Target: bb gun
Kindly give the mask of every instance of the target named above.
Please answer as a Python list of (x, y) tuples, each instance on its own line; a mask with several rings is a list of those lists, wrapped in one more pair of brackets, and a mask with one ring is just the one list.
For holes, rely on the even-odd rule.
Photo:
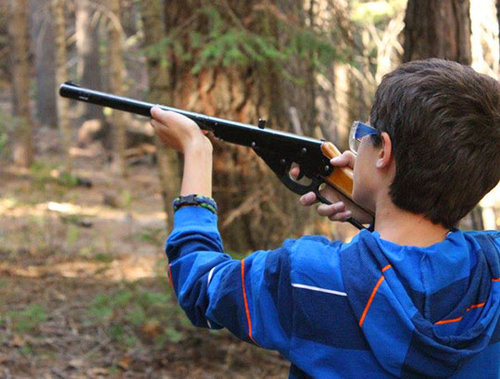
[[(301, 136), (267, 128), (265, 120), (260, 119), (257, 126), (226, 120), (157, 104), (163, 110), (176, 112), (189, 118), (198, 124), (200, 128), (213, 133), (215, 137), (227, 142), (250, 147), (261, 157), (286, 187), (295, 193), (301, 195), (313, 191), (321, 203), (332, 204), (329, 200), (321, 195), (320, 190), (325, 183), (330, 186), (352, 202), (353, 180), (353, 169), (335, 167), (330, 164), (329, 160), (341, 154), (335, 145), (330, 142)], [(63, 97), (140, 115), (147, 117), (151, 117), (150, 111), (154, 104), (84, 88), (70, 82), (60, 85), (59, 94)], [(294, 163), (300, 167), (300, 175), (296, 178), (291, 178), (289, 173)], [(346, 220), (359, 229), (364, 229), (365, 225), (353, 218)], [(311, 182), (305, 184), (298, 182), (305, 177)], [(373, 214), (356, 204), (361, 209), (373, 216)]]

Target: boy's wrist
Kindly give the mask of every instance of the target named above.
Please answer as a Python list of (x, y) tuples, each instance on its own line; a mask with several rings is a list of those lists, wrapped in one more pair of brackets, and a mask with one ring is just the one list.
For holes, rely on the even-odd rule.
[(190, 140), (185, 146), (183, 151), (184, 155), (190, 154), (194, 154), (198, 156), (200, 154), (208, 154), (211, 156), (213, 152), (213, 146), (208, 138), (200, 134), (201, 135)]
[(209, 140), (200, 133), (199, 138), (190, 139), (188, 144), (184, 148), (184, 170), (180, 194), (182, 195), (195, 194), (206, 196), (211, 196), (212, 192), (212, 164), (213, 160), (212, 155), (212, 146)]
[(212, 197), (199, 195), (195, 194), (190, 194), (188, 195), (180, 196), (174, 199), (173, 204), (174, 212), (181, 208), (185, 206), (199, 206), (204, 208), (217, 215), (217, 205), (215, 201)]

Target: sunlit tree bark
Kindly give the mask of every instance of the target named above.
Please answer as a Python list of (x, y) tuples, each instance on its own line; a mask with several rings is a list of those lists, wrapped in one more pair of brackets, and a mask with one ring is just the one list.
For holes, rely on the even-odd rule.
[[(141, 2), (141, 14), (144, 28), (145, 46), (147, 48), (156, 47), (157, 52), (147, 54), (147, 60), (150, 94), (150, 100), (155, 103), (168, 105), (172, 103), (171, 91), (169, 89), (169, 84), (165, 49), (158, 48), (161, 41), (165, 36), (163, 19), (162, 4), (160, 0), (147, 0)], [(167, 222), (172, 221), (172, 213), (171, 200), (179, 190), (180, 186), (179, 173), (179, 163), (178, 154), (171, 149), (167, 150), (160, 140), (155, 136), (156, 153), (160, 180), (161, 190)]]
[(34, 151), (32, 139), (32, 120), (30, 112), (29, 101), (30, 80), (29, 71), (29, 60), (28, 55), (30, 50), (29, 46), (28, 29), (28, 0), (9, 0), (9, 32), (11, 44), (10, 54), (11, 58), (13, 99), (13, 112), (17, 119), (13, 149), (13, 157), (14, 163), (28, 168), (33, 162)]
[[(78, 0), (76, 3), (76, 45), (78, 57), (78, 73), (79, 81), (82, 86), (98, 90), (102, 90), (102, 82), (100, 64), (98, 29), (98, 24), (94, 18), (95, 14), (95, 10), (90, 1), (91, 0)], [(104, 119), (102, 108), (88, 103), (79, 103), (84, 109), (84, 119)]]
[[(497, 0), (496, 3), (496, 9), (497, 19), (500, 25), (500, 0)], [(500, 46), (500, 37), (499, 39), (499, 48)]]
[(36, 101), (37, 117), (38, 122), (42, 125), (55, 128), (57, 124), (56, 82), (55, 81), (55, 52), (54, 33), (50, 7), (50, 3), (48, 3), (44, 0), (32, 0), (31, 4), (32, 24), (33, 22), (32, 33), (37, 89)]
[[(193, 60), (186, 60), (174, 52), (168, 57), (170, 84), (173, 106), (237, 121), (256, 124), (259, 118), (267, 119), (270, 128), (292, 131), (295, 121), (306, 135), (314, 128), (314, 122), (307, 122), (313, 118), (314, 111), (306, 108), (312, 104), (313, 95), (307, 92), (307, 85), (294, 83), (292, 76), (297, 79), (307, 78), (308, 65), (291, 62), (288, 68), (292, 74), (288, 78), (276, 67), (267, 62), (252, 61), (247, 65), (230, 65), (226, 68), (222, 63), (203, 68), (194, 76), (192, 71), (197, 62), (195, 50), (190, 50)], [(276, 247), (284, 238), (313, 231), (315, 226), (312, 220), (314, 210), (305, 209), (298, 204), (298, 197), (283, 186), (269, 169), (251, 149), (214, 141), (214, 195), (219, 205), (221, 231), (227, 248), (234, 251), (245, 251), (256, 248)], [(282, 2), (278, 5), (253, 0), (249, 1), (226, 1), (214, 3), (213, 8), (237, 29), (245, 30), (271, 38), (276, 38), (285, 50), (288, 39), (276, 25), (276, 19), (298, 23), (302, 22), (304, 16), (301, 1)], [(166, 33), (181, 33), (186, 30), (206, 35), (212, 27), (199, 10), (207, 7), (207, 1), (190, 0), (182, 2), (165, 2)], [(188, 38), (177, 37), (189, 49)], [(294, 106), (296, 113), (290, 112)], [(290, 79), (293, 83), (284, 83)]]
[[(52, 13), (54, 24), (56, 39), (56, 83), (64, 83), (67, 79), (67, 57), (65, 11), (65, 0), (52, 0)], [(69, 118), (69, 103), (68, 99), (57, 96), (57, 108), (59, 129), (61, 134), (62, 145), (65, 156), (64, 163), (66, 172), (71, 172), (72, 164), (70, 152), (71, 142), (71, 126)]]
[(408, 61), (433, 57), (443, 58), (457, 61), (464, 64), (471, 64), (471, 52), (470, 35), (471, 31), (469, 10), (470, 6), (469, 0), (409, 0), (406, 11), (404, 35), (404, 62)]
[[(124, 94), (124, 82), (125, 68), (123, 58), (123, 31), (120, 21), (120, 0), (112, 0), (107, 2), (109, 8), (110, 14), (108, 25), (109, 40), (108, 57), (110, 76), (110, 82), (109, 84), (111, 92), (120, 96)], [(125, 154), (126, 144), (126, 129), (125, 120), (123, 112), (117, 111), (113, 111), (112, 120), (113, 152), (113, 169), (118, 172), (123, 176), (127, 176), (127, 171)]]

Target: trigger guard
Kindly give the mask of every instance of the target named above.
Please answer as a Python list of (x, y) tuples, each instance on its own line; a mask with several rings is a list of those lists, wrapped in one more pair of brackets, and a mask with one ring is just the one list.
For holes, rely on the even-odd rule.
[[(297, 182), (293, 180), (286, 174), (279, 178), (283, 184), (289, 189), (294, 192), (300, 195), (303, 195), (309, 192), (319, 193), (319, 188), (323, 181), (319, 179), (315, 178), (311, 179), (313, 181), (308, 185), (304, 185)], [(304, 175), (302, 173), (302, 178)]]
[(319, 190), (321, 184), (319, 184), (313, 191), (315, 194), (318, 200), (322, 203), (328, 205), (332, 204), (333, 203), (321, 195), (320, 191)]

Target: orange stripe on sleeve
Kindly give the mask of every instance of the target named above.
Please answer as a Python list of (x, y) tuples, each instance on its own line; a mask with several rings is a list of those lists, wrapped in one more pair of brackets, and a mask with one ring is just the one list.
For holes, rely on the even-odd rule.
[(492, 278), (492, 281), (495, 282), (500, 282), (500, 278)]
[[(374, 288), (369, 298), (361, 317), (359, 323), (360, 328), (364, 322), (367, 313), (370, 307), (374, 297), (380, 286), (385, 279), (386, 278), (382, 275), (379, 279)], [(384, 272), (393, 267), (389, 264), (385, 266), (384, 266), (381, 271)]]
[(485, 302), (483, 302), (481, 303), (472, 305), (468, 308), (467, 309), (466, 311), (470, 311), (472, 309), (483, 307), (485, 304)]
[(253, 339), (252, 334), (252, 327), (250, 314), (248, 304), (245, 285), (245, 274), (244, 267), (245, 263), (243, 259), (241, 261), (241, 271), (242, 289), (244, 301), (245, 310), (247, 319), (248, 329), (248, 335), (251, 340), (257, 345), (256, 341)]
[[(454, 318), (455, 319), (442, 320), (434, 323), (434, 325), (446, 324), (449, 323), (461, 321), (463, 319), (463, 315), (462, 317)], [(480, 308), (484, 306), (486, 302), (482, 302), (482, 303), (475, 304), (466, 309), (466, 312), (471, 311), (469, 310)]]
[(362, 327), (362, 325), (365, 319), (367, 313), (370, 307), (374, 297), (380, 286), (385, 279), (386, 278), (382, 275), (379, 279), (374, 288), (369, 298), (361, 317), (359, 322), (359, 326)]
[(459, 318), (444, 320), (442, 320), (434, 323), (434, 325), (446, 324), (449, 323), (461, 321), (463, 317), (457, 317)]
[(168, 267), (168, 274), (169, 282), (172, 288), (175, 291), (174, 285), (172, 277), (171, 268), (171, 264), (169, 264)]
[(388, 265), (386, 265), (383, 269), (382, 267), (382, 272), (384, 272), (392, 267), (389, 263)]

